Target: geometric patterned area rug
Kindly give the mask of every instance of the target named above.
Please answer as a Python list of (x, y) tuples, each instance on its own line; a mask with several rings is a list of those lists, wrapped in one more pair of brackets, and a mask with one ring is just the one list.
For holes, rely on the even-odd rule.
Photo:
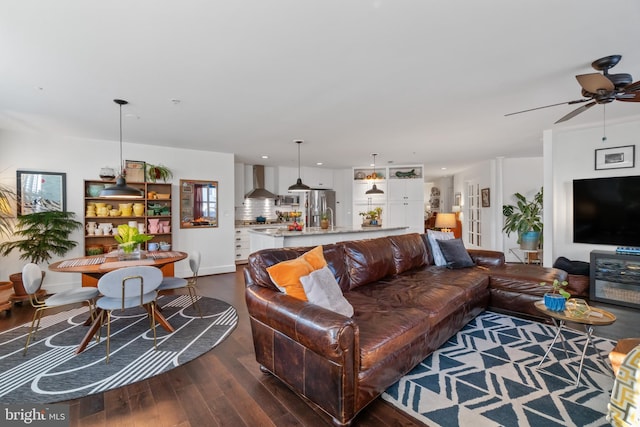
[[(605, 418), (614, 380), (610, 366), (603, 366), (592, 348), (588, 348), (579, 385), (575, 385), (582, 350), (586, 339), (583, 332), (563, 328), (569, 360), (565, 356), (561, 343), (557, 342), (542, 367), (536, 368), (557, 331), (553, 326), (490, 312), (484, 312), (469, 323), (445, 344), (383, 393), (382, 398), (423, 423), (433, 427), (471, 426), (475, 427), (600, 426), (609, 425)], [(608, 363), (608, 354), (615, 344), (612, 340), (595, 337), (593, 342)]]
[(75, 351), (89, 327), (83, 325), (88, 316), (87, 306), (51, 315), (44, 314), (35, 340), (30, 343), (27, 355), (22, 356), (30, 322), (0, 333), (0, 401), (5, 404), (16, 403), (51, 403), (73, 399), (104, 391), (143, 380), (167, 371), (196, 358), (213, 348), (227, 337), (237, 325), (238, 317), (235, 308), (227, 303), (213, 298), (200, 297), (197, 301), (204, 318), (200, 318), (188, 295), (166, 295), (158, 298), (162, 313), (176, 330), (170, 334), (162, 326), (157, 327), (157, 352), (153, 344), (153, 334), (146, 311), (138, 307), (123, 311), (117, 310), (112, 314), (110, 355), (109, 364), (106, 364), (106, 325), (102, 329), (102, 337), (98, 343), (94, 338), (84, 351), (76, 356)]

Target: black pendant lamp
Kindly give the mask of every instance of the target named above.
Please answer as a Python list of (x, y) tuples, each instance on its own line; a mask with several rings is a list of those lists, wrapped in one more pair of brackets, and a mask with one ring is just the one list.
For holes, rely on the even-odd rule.
[[(384, 194), (384, 190), (378, 189), (374, 181), (372, 188), (366, 191), (365, 194)], [(373, 172), (372, 176), (375, 177), (377, 176), (375, 170), (375, 159), (378, 154), (376, 153), (372, 153), (373, 159)]]
[(122, 138), (122, 106), (128, 104), (128, 101), (120, 99), (114, 99), (114, 102), (119, 105), (120, 120), (120, 124), (119, 128), (120, 132), (120, 171), (116, 179), (115, 185), (104, 188), (100, 193), (98, 197), (111, 198), (139, 198), (143, 197), (143, 192), (138, 189), (127, 185), (123, 172), (124, 168), (123, 168), (122, 145), (123, 145)]
[(310, 187), (302, 183), (302, 181), (300, 177), (300, 145), (304, 141), (300, 140), (296, 140), (295, 143), (298, 144), (298, 177), (296, 183), (290, 186), (287, 190), (295, 192), (298, 191), (306, 191), (310, 190)]

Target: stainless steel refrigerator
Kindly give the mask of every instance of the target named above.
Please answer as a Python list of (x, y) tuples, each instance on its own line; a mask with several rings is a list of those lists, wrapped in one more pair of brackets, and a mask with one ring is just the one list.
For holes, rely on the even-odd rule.
[(313, 227), (320, 227), (320, 222), (322, 214), (327, 214), (331, 220), (331, 224), (335, 226), (335, 220), (336, 198), (334, 190), (329, 190), (313, 189), (308, 192), (307, 197), (308, 226)]

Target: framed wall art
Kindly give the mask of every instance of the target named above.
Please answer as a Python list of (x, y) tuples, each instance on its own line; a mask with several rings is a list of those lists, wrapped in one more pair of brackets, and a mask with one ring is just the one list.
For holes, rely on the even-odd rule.
[(17, 215), (25, 215), (38, 212), (51, 211), (66, 211), (66, 173), (62, 173), (35, 171), (29, 171), (17, 170)]
[(490, 189), (488, 188), (484, 188), (482, 189), (481, 190), (481, 206), (484, 207), (490, 207)]
[(630, 145), (626, 146), (622, 146), (603, 149), (595, 149), (595, 170), (626, 168), (633, 168), (635, 165), (635, 145)]
[(132, 182), (145, 182), (146, 162), (142, 161), (129, 160), (125, 160), (125, 167), (126, 177), (127, 181)]

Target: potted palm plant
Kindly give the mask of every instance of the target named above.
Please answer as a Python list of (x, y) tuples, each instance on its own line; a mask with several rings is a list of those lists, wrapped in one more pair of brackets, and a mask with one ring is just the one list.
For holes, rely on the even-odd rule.
[(503, 205), (503, 213), (505, 220), (503, 230), (509, 237), (512, 232), (516, 232), (518, 236), (518, 242), (523, 250), (536, 250), (540, 247), (543, 227), (542, 219), (543, 201), (543, 190), (542, 188), (534, 195), (532, 200), (528, 200), (520, 193), (515, 193), (516, 205)]
[[(51, 211), (43, 211), (20, 216), (16, 219), (13, 234), (14, 239), (0, 244), (0, 254), (5, 257), (15, 250), (21, 252), (20, 259), (37, 264), (49, 261), (54, 255), (63, 256), (70, 250), (77, 246), (78, 242), (69, 239), (70, 234), (75, 230), (82, 227), (82, 223), (74, 219), (75, 213), (71, 212)], [(27, 295), (22, 284), (21, 272), (10, 275), (10, 279), (13, 283), (16, 297), (20, 298)]]

